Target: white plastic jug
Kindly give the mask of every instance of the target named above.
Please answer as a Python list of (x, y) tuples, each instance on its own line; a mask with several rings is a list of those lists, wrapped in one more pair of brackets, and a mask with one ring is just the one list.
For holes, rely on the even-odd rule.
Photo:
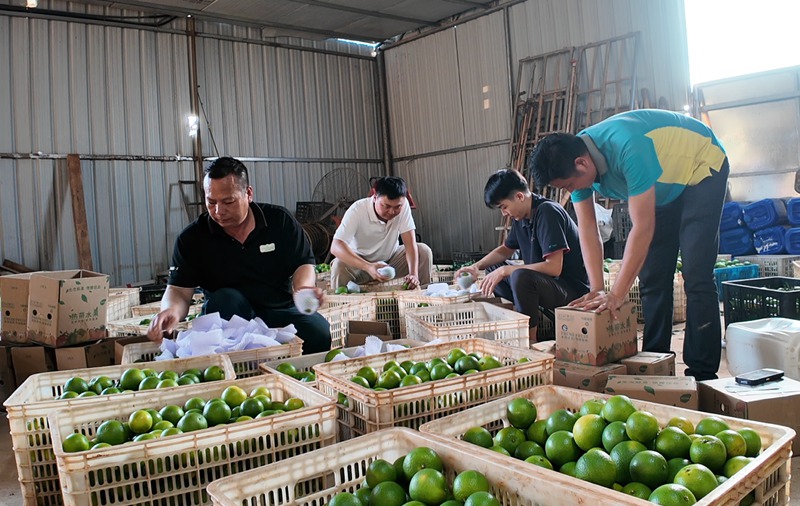
[(785, 376), (800, 381), (800, 320), (796, 320), (784, 318), (766, 318), (758, 320), (734, 323), (728, 326), (726, 333), (726, 349), (729, 372), (735, 375), (767, 367), (779, 369), (785, 371)]

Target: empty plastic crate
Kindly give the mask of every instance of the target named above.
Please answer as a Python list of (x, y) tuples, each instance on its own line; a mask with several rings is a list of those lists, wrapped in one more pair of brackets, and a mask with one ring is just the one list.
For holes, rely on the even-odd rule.
[(753, 240), (752, 231), (743, 227), (733, 229), (721, 232), (719, 248), (720, 252), (733, 255), (747, 255), (755, 253), (755, 248), (753, 244)]
[(785, 253), (785, 236), (787, 228), (783, 226), (774, 226), (758, 230), (753, 233), (753, 243), (757, 253), (767, 255), (777, 255)]
[(723, 206), (720, 226), (720, 230), (723, 231), (730, 230), (741, 226), (743, 213), (742, 208), (742, 204), (737, 202), (728, 202)]
[(769, 227), (787, 223), (787, 212), (786, 203), (781, 199), (774, 198), (760, 200), (744, 206), (743, 211), (743, 220), (748, 229), (754, 231)]

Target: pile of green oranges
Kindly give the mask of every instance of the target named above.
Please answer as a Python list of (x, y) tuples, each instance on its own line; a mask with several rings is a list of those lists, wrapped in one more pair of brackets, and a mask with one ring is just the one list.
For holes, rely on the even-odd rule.
[(474, 470), (467, 470), (459, 473), (450, 484), (444, 473), (443, 462), (435, 450), (427, 447), (418, 447), (393, 462), (389, 462), (383, 459), (376, 459), (368, 466), (365, 482), (352, 493), (344, 492), (337, 494), (328, 502), (326, 506), (501, 506), (500, 501), (490, 492), (490, 484), (484, 475)]
[(190, 398), (182, 405), (166, 405), (159, 410), (151, 409), (139, 409), (130, 414), (127, 421), (111, 420), (105, 421), (99, 426), (93, 440), (78, 431), (69, 435), (62, 441), (64, 452), (71, 453), (147, 440), (195, 431), (218, 425), (247, 421), (274, 415), (303, 408), (305, 404), (303, 400), (295, 397), (289, 398), (284, 401), (273, 401), (270, 390), (263, 386), (253, 389), (249, 394), (239, 386), (233, 385), (226, 388), (218, 398), (207, 400), (198, 397)]
[(106, 395), (143, 390), (167, 388), (221, 380), (225, 380), (225, 371), (219, 366), (214, 365), (203, 370), (195, 368), (189, 369), (180, 374), (170, 370), (159, 372), (148, 368), (144, 369), (132, 368), (126, 369), (117, 380), (104, 375), (94, 377), (88, 382), (82, 377), (72, 377), (62, 386), (62, 393), (57, 399), (67, 399), (79, 397), (87, 397), (99, 395)]
[[(362, 387), (380, 391), (420, 384), (431, 381), (452, 378), (502, 367), (504, 365), (497, 357), (490, 355), (482, 355), (476, 352), (468, 353), (463, 348), (454, 348), (444, 357), (437, 357), (427, 361), (414, 362), (410, 360), (399, 363), (394, 360), (386, 361), (381, 371), (371, 366), (364, 366), (357, 371), (356, 375), (349, 379)], [(528, 361), (524, 358), (519, 361)]]
[[(686, 417), (674, 417), (663, 426), (652, 413), (637, 409), (628, 396), (618, 395), (607, 399), (587, 400), (577, 413), (566, 409), (559, 409), (539, 420), (536, 406), (527, 398), (516, 398), (507, 403), (506, 414), (509, 425), (492, 434), (482, 426), (472, 427), (461, 436), (463, 440), (506, 455), (665, 506), (694, 504), (751, 462), (761, 451), (761, 438), (755, 430), (747, 427), (734, 432), (720, 417), (709, 416), (702, 419), (694, 426)], [(754, 502), (752, 492), (741, 504), (746, 505)]]

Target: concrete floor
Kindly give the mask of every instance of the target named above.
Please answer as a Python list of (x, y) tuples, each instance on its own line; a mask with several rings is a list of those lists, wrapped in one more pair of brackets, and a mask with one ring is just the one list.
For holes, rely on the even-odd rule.
[[(11, 446), (7, 416), (3, 412), (0, 416), (0, 506), (22, 506), (21, 494), (15, 470), (16, 466)], [(677, 350), (682, 350), (683, 344), (683, 326), (677, 325), (673, 334), (674, 350), (678, 351), (676, 359), (677, 374), (682, 375), (685, 367), (682, 361), (682, 354)], [(791, 499), (789, 504), (800, 504), (800, 486), (791, 487)], [(800, 457), (792, 458), (792, 475), (800, 476)], [(720, 377), (729, 376), (723, 349), (723, 359), (720, 373)]]

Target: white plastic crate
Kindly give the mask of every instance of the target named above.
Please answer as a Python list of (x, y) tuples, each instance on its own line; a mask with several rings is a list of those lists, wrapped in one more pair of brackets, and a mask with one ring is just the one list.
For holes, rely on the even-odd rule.
[(331, 349), (343, 347), (348, 330), (348, 322), (351, 320), (375, 320), (376, 316), (376, 303), (374, 298), (368, 297), (351, 297), (347, 295), (326, 295), (324, 303), (318, 311), (330, 324), (331, 342)]
[(208, 487), (214, 506), (268, 505), (295, 506), (320, 506), (328, 503), (333, 496), (341, 492), (353, 492), (363, 484), (366, 469), (374, 460), (383, 459), (391, 463), (418, 447), (427, 447), (435, 450), (442, 460), (449, 484), (461, 471), (476, 470), (482, 473), (490, 483), (491, 491), (504, 506), (552, 506), (589, 504), (605, 506), (629, 504), (651, 504), (644, 501), (628, 502), (624, 498), (615, 502), (606, 501), (613, 491), (599, 487), (593, 488), (588, 497), (586, 490), (573, 487), (567, 477), (547, 470), (522, 472), (517, 468), (501, 465), (490, 455), (477, 455), (469, 449), (451, 444), (442, 439), (407, 429), (393, 428), (318, 450), (258, 469), (217, 480)]
[(800, 256), (794, 255), (750, 255), (746, 256), (737, 256), (736, 259), (740, 261), (750, 261), (751, 263), (759, 265), (759, 275), (755, 277), (795, 277), (792, 262), (800, 260)]
[[(161, 302), (159, 301), (146, 304), (138, 305), (131, 307), (131, 317), (137, 317), (147, 318), (160, 312)], [(189, 306), (187, 316), (192, 316), (199, 315), (202, 311), (203, 303), (196, 303)]]
[(408, 309), (406, 316), (406, 334), (408, 338), (428, 342), (438, 339), (445, 341), (479, 338), (525, 348), (529, 348), (529, 316), (483, 302), (469, 302), (456, 304)]
[(109, 289), (109, 295), (106, 304), (107, 311), (106, 314), (106, 321), (120, 320), (131, 317), (130, 308), (139, 304), (139, 293), (141, 289), (138, 287), (133, 288), (113, 288)]
[[(407, 334), (405, 317), (409, 309), (417, 308), (469, 302), (473, 296), (482, 296), (482, 293), (448, 296), (445, 297), (439, 296), (424, 295), (424, 291), (416, 290), (405, 292), (399, 292), (397, 295), (398, 313), (400, 334), (405, 336)], [(450, 288), (457, 290), (460, 288), (453, 284)]]
[[(106, 322), (109, 337), (114, 337), (135, 336), (146, 335), (150, 324), (148, 320), (155, 316), (155, 312), (150, 314), (128, 318), (121, 320)], [(176, 326), (175, 331), (177, 332), (191, 328), (192, 320), (179, 322)]]
[[(233, 366), (237, 378), (244, 378), (262, 374), (259, 370), (259, 364), (268, 360), (296, 357), (302, 354), (303, 341), (295, 336), (289, 343), (276, 346), (225, 353), (229, 358)], [(144, 361), (151, 361), (161, 354), (159, 344), (154, 342), (130, 343), (124, 346), (121, 360), (121, 364), (133, 364)]]
[[(431, 283), (444, 283), (453, 284), (456, 270), (449, 265), (434, 265), (431, 274)], [(486, 270), (479, 270), (477, 280), (480, 281), (486, 276)]]
[[(22, 496), (24, 504), (61, 504), (61, 495), (55, 459), (52, 448), (48, 415), (57, 409), (67, 407), (81, 407), (93, 402), (104, 402), (111, 395), (61, 400), (57, 399), (63, 392), (63, 386), (71, 377), (81, 377), (88, 381), (92, 377), (104, 375), (116, 381), (130, 365), (116, 365), (103, 367), (41, 373), (33, 375), (26, 379), (5, 402), (12, 444), (16, 460), (18, 477), (22, 491)], [(228, 380), (236, 378), (231, 361), (224, 355), (211, 355), (170, 361), (151, 362), (136, 364), (136, 368), (150, 368), (159, 372), (166, 370), (184, 371), (193, 368), (204, 369), (213, 365), (222, 367)], [(130, 398), (138, 393), (112, 394), (119, 399)], [(173, 388), (187, 388), (181, 385)]]
[[(681, 272), (676, 272), (673, 279), (673, 322), (677, 323), (686, 321), (686, 297), (684, 289), (684, 282)], [(637, 320), (640, 324), (644, 322), (643, 312), (639, 286), (639, 280), (637, 276), (626, 298), (626, 300), (636, 303)], [(613, 261), (610, 265), (610, 272), (604, 272), (604, 287), (606, 291), (610, 291), (616, 279), (618, 273), (619, 263)]]
[(207, 485), (216, 479), (305, 453), (335, 442), (336, 428), (334, 402), (318, 392), (278, 375), (262, 375), (242, 380), (226, 381), (188, 387), (184, 390), (154, 390), (123, 402), (114, 402), (112, 396), (107, 403), (93, 403), (79, 409), (58, 410), (51, 417), (52, 438), (60, 443), (71, 432), (80, 431), (91, 437), (103, 421), (112, 419), (126, 421), (130, 413), (136, 410), (174, 404), (182, 405), (191, 397), (217, 398), (229, 385), (238, 385), (248, 392), (261, 385), (269, 388), (275, 401), (283, 401), (291, 397), (301, 398), (307, 406), (299, 410), (167, 437), (75, 453), (65, 453), (59, 443), (54, 446), (65, 506), (76, 506), (112, 504), (118, 506), (149, 504), (202, 505), (211, 503), (205, 491)]
[[(327, 351), (285, 359), (271, 360), (260, 364), (259, 369), (266, 374), (281, 374), (276, 368), (283, 363), (288, 363), (293, 365), (300, 372), (313, 371), (313, 366), (320, 364), (325, 363), (325, 358), (328, 352)], [(386, 343), (401, 345), (411, 348), (420, 346), (426, 343), (407, 339), (397, 339), (399, 340), (386, 341)], [(351, 347), (341, 349), (348, 357), (360, 347)], [(316, 386), (316, 381), (314, 382), (305, 382), (307, 385)]]
[[(419, 428), (421, 432), (448, 439), (476, 456), (492, 456), (499, 465), (516, 469), (522, 473), (530, 475), (543, 472), (542, 480), (563, 479), (569, 487), (581, 492), (584, 498), (592, 497), (592, 504), (615, 505), (646, 505), (650, 503), (574, 478), (522, 462), (461, 440), (464, 433), (472, 427), (482, 426), (494, 434), (509, 423), (506, 417), (506, 407), (509, 401), (516, 397), (526, 397), (536, 405), (539, 419), (543, 419), (559, 409), (567, 409), (576, 413), (585, 401), (599, 398), (608, 399), (610, 395), (558, 386), (549, 385), (534, 388), (457, 413), (425, 424)], [(696, 503), (697, 506), (738, 506), (743, 498), (753, 490), (762, 501), (755, 504), (775, 506), (788, 504), (791, 448), (795, 433), (792, 429), (776, 425), (724, 416), (719, 416), (734, 430), (749, 426), (758, 432), (762, 440), (762, 453), (749, 465)], [(644, 401), (633, 400), (635, 406), (656, 416), (662, 425), (673, 417), (683, 416), (695, 425), (708, 414), (696, 411)], [(578, 504), (574, 503), (555, 502), (549, 504)]]
[(341, 294), (338, 296), (356, 299), (362, 298), (366, 298), (374, 301), (375, 307), (375, 320), (388, 323), (392, 336), (396, 339), (406, 337), (400, 333), (399, 312), (397, 299), (397, 295), (408, 291), (402, 289), (403, 278), (396, 278), (387, 282), (381, 283), (374, 282), (360, 285), (361, 293)]
[[(338, 399), (340, 393), (347, 397), (347, 405), (338, 404), (338, 416), (342, 440), (394, 426), (415, 428), (426, 422), (511, 393), (538, 385), (552, 383), (554, 356), (483, 339), (468, 339), (454, 343), (431, 344), (407, 350), (320, 364), (313, 367), (317, 378), (317, 387), (327, 396)], [(456, 345), (468, 353), (476, 352), (482, 355), (493, 355), (499, 359), (503, 367), (466, 375), (382, 391), (375, 391), (358, 385), (349, 380), (361, 367), (368, 366), (381, 370), (387, 361), (428, 361), (437, 357), (445, 357)], [(518, 363), (521, 358), (528, 358), (527, 362)]]

